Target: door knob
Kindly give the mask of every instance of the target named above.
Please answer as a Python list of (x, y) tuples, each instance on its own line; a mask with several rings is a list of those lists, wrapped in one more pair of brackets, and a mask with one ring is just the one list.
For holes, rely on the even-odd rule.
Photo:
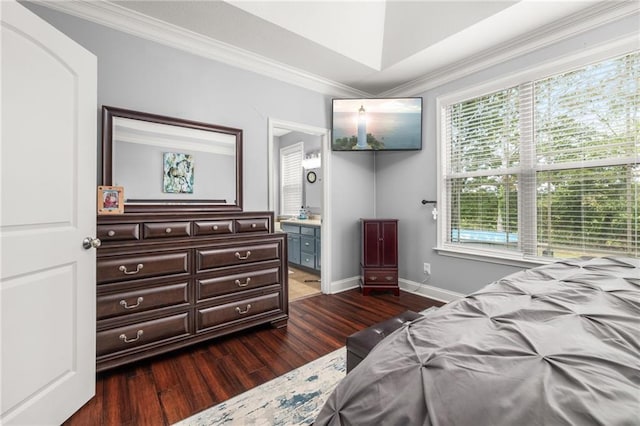
[(96, 248), (100, 247), (102, 241), (98, 238), (87, 237), (82, 241), (83, 248), (87, 249)]

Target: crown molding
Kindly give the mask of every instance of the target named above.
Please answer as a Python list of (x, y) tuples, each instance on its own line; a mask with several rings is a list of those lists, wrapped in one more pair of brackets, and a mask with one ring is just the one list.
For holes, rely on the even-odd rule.
[[(419, 78), (382, 93), (377, 96), (413, 96), (463, 77), (546, 47), (605, 25), (631, 16), (640, 14), (640, 3), (635, 1), (610, 2), (604, 1), (571, 16), (542, 27), (533, 34), (528, 34), (505, 43), (458, 62), (426, 74)], [(635, 37), (639, 38), (636, 32)]]
[(269, 59), (265, 57), (201, 35), (158, 19), (156, 19), (107, 1), (78, 0), (66, 1), (34, 0), (33, 3), (70, 15), (78, 17), (110, 28), (220, 62), (327, 95), (350, 97), (366, 97), (370, 94), (345, 85)]
[[(371, 94), (284, 64), (162, 21), (107, 1), (81, 0), (67, 1), (33, 0), (34, 3), (142, 38), (256, 73), (326, 95), (341, 97), (371, 97)], [(378, 96), (413, 96), (471, 74), (570, 38), (601, 26), (640, 13), (640, 3), (633, 1), (603, 1), (579, 13), (540, 28), (534, 33), (523, 36), (424, 75), (418, 78), (377, 95)]]

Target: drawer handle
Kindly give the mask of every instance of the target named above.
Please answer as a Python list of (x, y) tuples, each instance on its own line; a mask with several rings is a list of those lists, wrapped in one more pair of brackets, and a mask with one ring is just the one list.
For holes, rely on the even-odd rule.
[(133, 309), (138, 307), (143, 301), (144, 300), (143, 297), (138, 297), (136, 303), (136, 304), (129, 306), (126, 301), (126, 300), (122, 299), (119, 303), (124, 309)]
[(373, 276), (369, 278), (372, 282), (373, 281), (377, 280), (377, 277), (375, 276)]
[(219, 226), (218, 228), (218, 225), (213, 225), (212, 228), (214, 231), (218, 230)]
[(113, 230), (109, 230), (107, 234), (110, 238), (111, 237), (115, 236), (116, 232)]
[(250, 305), (249, 303), (244, 311), (237, 307), (235, 309), (238, 314), (243, 315), (248, 313), (251, 307), (251, 303)]
[(136, 274), (142, 270), (144, 265), (140, 263), (136, 266), (136, 270), (134, 271), (127, 271), (127, 270), (126, 266), (122, 265), (117, 268), (125, 274), (127, 275), (131, 275)]
[(244, 287), (248, 286), (251, 280), (250, 276), (249, 278), (248, 276), (245, 282), (246, 283), (241, 283), (241, 281), (239, 280), (235, 280), (235, 284), (239, 286), (240, 287)]
[(309, 242), (305, 242), (305, 246), (309, 246), (311, 244)]
[(386, 280), (389, 281), (393, 281), (394, 279), (394, 277), (392, 276), (386, 276)]
[(235, 252), (235, 257), (240, 260), (244, 260), (248, 259), (251, 254), (251, 252), (249, 251), (247, 251), (245, 256), (240, 255), (240, 253), (239, 252)]
[(251, 228), (256, 228), (257, 226), (257, 224), (253, 223), (251, 224)]
[(143, 334), (143, 330), (138, 330), (135, 338), (130, 339), (129, 340), (125, 334), (122, 334), (118, 337), (125, 343), (132, 343), (138, 341)]
[(172, 232), (172, 228), (170, 227), (168, 227), (164, 230), (166, 231), (164, 232), (168, 234)]

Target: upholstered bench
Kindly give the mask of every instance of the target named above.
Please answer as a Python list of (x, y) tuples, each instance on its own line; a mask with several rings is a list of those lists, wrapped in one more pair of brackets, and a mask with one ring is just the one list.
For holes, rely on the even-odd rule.
[(346, 341), (347, 359), (347, 373), (357, 366), (369, 353), (375, 346), (387, 336), (404, 324), (422, 316), (421, 314), (411, 311), (407, 311), (394, 317), (357, 332), (347, 337)]

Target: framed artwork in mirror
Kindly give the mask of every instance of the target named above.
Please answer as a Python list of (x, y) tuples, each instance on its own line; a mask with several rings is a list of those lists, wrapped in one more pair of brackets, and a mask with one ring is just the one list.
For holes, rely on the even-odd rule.
[(218, 211), (242, 211), (242, 130), (206, 123), (107, 106), (102, 106), (102, 132), (103, 156), (102, 171), (103, 185), (127, 187), (127, 194), (124, 202), (125, 212)]

